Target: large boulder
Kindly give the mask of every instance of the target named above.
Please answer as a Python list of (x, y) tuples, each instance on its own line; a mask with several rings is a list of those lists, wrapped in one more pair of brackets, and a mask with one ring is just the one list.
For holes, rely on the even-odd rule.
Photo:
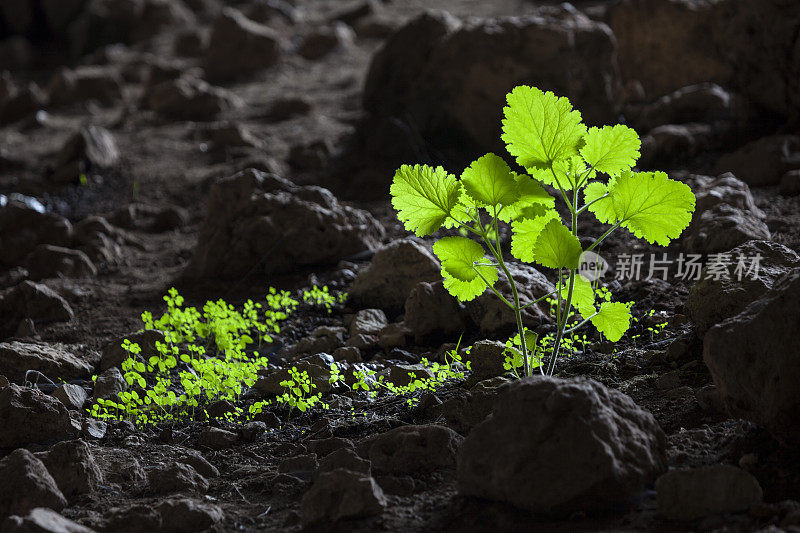
[(286, 180), (252, 169), (248, 169), (214, 184), (210, 193), (206, 217), (193, 258), (186, 272), (189, 277), (209, 277), (238, 278), (257, 271), (269, 273), (286, 272), (298, 267), (319, 264), (330, 264), (363, 251), (377, 247), (383, 235), (383, 229), (369, 213), (343, 205), (326, 189), (314, 186), (299, 187)]
[[(779, 279), (795, 268), (800, 267), (800, 256), (792, 250), (780, 244), (767, 241), (750, 241), (729, 251), (732, 262), (730, 270), (730, 277), (716, 279), (705, 272), (706, 277), (696, 282), (690, 289), (685, 305), (688, 314), (694, 323), (697, 333), (702, 336), (712, 326), (743, 311), (748, 305), (765, 294), (774, 284)], [(741, 256), (745, 269), (740, 273), (734, 272)], [(749, 272), (755, 261), (757, 261), (758, 271)]]
[(369, 266), (359, 272), (349, 292), (350, 301), (355, 305), (392, 310), (402, 309), (412, 289), (420, 282), (433, 282), (441, 279), (441, 267), (435, 255), (419, 242), (410, 239), (394, 240), (376, 251)]
[(73, 226), (68, 220), (58, 215), (42, 212), (28, 205), (15, 201), (11, 201), (6, 204), (0, 205), (0, 261), (9, 267), (19, 265), (39, 244), (49, 244), (59, 246), (70, 246), (73, 236)]
[(0, 336), (9, 335), (15, 332), (18, 325), (22, 320), (29, 319), (36, 323), (42, 323), (71, 320), (74, 314), (71, 308), (64, 298), (45, 285), (29, 281), (25, 281), (0, 295)]
[(67, 408), (58, 400), (46, 395), (35, 389), (20, 387), (14, 384), (10, 384), (0, 390), (0, 449), (7, 449), (36, 444), (48, 444), (53, 442), (75, 438), (80, 430), (80, 422), (73, 421)]
[(665, 446), (667, 439), (651, 414), (640, 408), (627, 396), (591, 380), (572, 379), (568, 380), (538, 376), (507, 384), (495, 403), (492, 415), (473, 429), (464, 442), (458, 455), (458, 487), (462, 494), (506, 502), (536, 512), (584, 510), (624, 501), (640, 492), (666, 468)]
[(274, 65), (279, 61), (281, 52), (278, 34), (269, 27), (250, 20), (239, 11), (232, 8), (225, 8), (215, 22), (212, 29), (210, 43), (207, 49), (204, 67), (207, 77), (215, 81), (226, 80), (251, 73)]
[(800, 328), (800, 268), (796, 268), (772, 284), (771, 290), (745, 308), (742, 312), (723, 321), (709, 329), (704, 338), (703, 358), (710, 371), (717, 389), (731, 414), (750, 420), (768, 429), (779, 439), (792, 442), (800, 442), (800, 421), (797, 416), (800, 406), (800, 389), (796, 386), (800, 379), (800, 353), (797, 348), (797, 332)]
[(47, 344), (13, 341), (0, 343), (0, 366), (3, 370), (4, 375), (12, 382), (21, 384), (25, 379), (26, 371), (31, 370), (39, 371), (52, 379), (61, 379), (66, 380), (80, 378), (88, 378), (91, 374), (93, 369), (92, 365), (66, 350), (53, 347)]
[(726, 252), (750, 240), (770, 240), (771, 234), (765, 221), (766, 215), (757, 206), (748, 185), (729, 172), (716, 177), (693, 175), (686, 178), (696, 197), (696, 207), (690, 225), (681, 237), (681, 243), (684, 250), (693, 253), (713, 253)]
[(43, 463), (27, 450), (20, 448), (11, 453), (0, 461), (0, 478), (3, 482), (0, 486), (0, 517), (6, 517), (10, 515), (23, 515), (38, 507), (45, 507), (60, 511), (68, 503)]
[(459, 20), (445, 13), (429, 11), (412, 20), (388, 39), (372, 60), (365, 85), (364, 105), (372, 114), (395, 117), (414, 126), (424, 138), (435, 141), (436, 147), (461, 159), (472, 151), (500, 150), (500, 128), (505, 96), (516, 85), (529, 84), (567, 96), (591, 124), (614, 119), (619, 87), (616, 58), (616, 41), (607, 25), (592, 20), (571, 7), (542, 7), (533, 14), (522, 17)]
[(791, 160), (797, 160), (800, 155), (800, 136), (792, 135), (774, 135), (759, 139), (747, 144), (736, 151), (723, 156), (717, 161), (716, 171), (720, 173), (731, 172), (751, 186), (761, 186), (778, 185), (783, 175), (789, 170), (793, 170)]
[(606, 18), (619, 43), (619, 64), (623, 79), (640, 81), (649, 96), (659, 96), (682, 87), (703, 82), (713, 82), (735, 89), (756, 105), (775, 113), (796, 118), (800, 91), (800, 55), (797, 43), (800, 24), (800, 5), (782, 0), (624, 0), (611, 6)]

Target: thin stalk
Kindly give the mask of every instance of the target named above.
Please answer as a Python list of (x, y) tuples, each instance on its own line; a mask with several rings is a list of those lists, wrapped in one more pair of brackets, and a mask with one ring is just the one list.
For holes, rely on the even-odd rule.
[(610, 228), (602, 235), (591, 245), (584, 251), (588, 252), (591, 251), (603, 241), (608, 235), (621, 226), (622, 220)]
[(554, 290), (535, 300), (526, 304), (521, 306), (521, 310), (523, 310), (529, 307), (538, 303), (548, 297), (556, 293), (558, 291)]
[(579, 215), (586, 210), (592, 205), (597, 202), (611, 195), (609, 194), (611, 193), (606, 193), (606, 194), (586, 204), (579, 209), (578, 208), (577, 214)]

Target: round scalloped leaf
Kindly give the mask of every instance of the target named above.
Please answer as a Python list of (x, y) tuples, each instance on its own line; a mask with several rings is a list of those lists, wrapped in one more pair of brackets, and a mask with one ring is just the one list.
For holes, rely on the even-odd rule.
[(637, 237), (665, 247), (672, 239), (677, 238), (690, 223), (695, 206), (696, 199), (689, 186), (681, 182), (671, 179), (663, 172), (647, 172), (637, 173), (626, 171), (611, 184), (609, 198), (599, 201), (596, 205), (612, 200), (616, 219)]
[(614, 176), (625, 170), (629, 170), (634, 166), (640, 155), (641, 142), (636, 132), (632, 129), (623, 125), (616, 125), (599, 128), (593, 127), (589, 129), (584, 138), (584, 146), (580, 149), (580, 153), (588, 164), (598, 171)]
[(630, 327), (631, 314), (629, 305), (621, 302), (603, 302), (598, 313), (590, 319), (593, 325), (609, 340), (613, 342), (619, 341), (623, 335)]
[(517, 86), (507, 96), (507, 105), (504, 109), (504, 118), (502, 122), (502, 140), (506, 143), (509, 153), (516, 158), (518, 164), (527, 169), (546, 169), (555, 161), (576, 155), (586, 132), (586, 127), (581, 121), (581, 113), (573, 108), (567, 97), (558, 97), (551, 92), (544, 92), (537, 88), (526, 86)]
[(512, 229), (511, 252), (513, 256), (522, 261), (527, 262), (535, 262), (534, 248), (539, 236), (549, 221), (559, 218), (558, 213), (552, 208), (548, 208), (541, 215), (530, 218), (523, 218), (515, 221), (512, 225)]
[(525, 216), (525, 212), (531, 208), (547, 207), (552, 208), (555, 204), (555, 200), (538, 182), (527, 175), (523, 174), (515, 174), (515, 181), (517, 184), (520, 196), (517, 202), (511, 205), (505, 206), (498, 215), (498, 219), (509, 222), (518, 218)]
[(403, 165), (396, 172), (390, 190), (393, 206), (398, 212), (398, 218), (404, 223), (404, 227), (419, 236), (430, 235), (444, 225), (448, 227), (454, 225), (453, 220), (446, 224), (458, 204), (461, 191), (461, 184), (441, 167), (432, 168), (426, 165)]
[(433, 246), (433, 250), (441, 262), (445, 288), (460, 301), (470, 301), (483, 293), (487, 286), (486, 282), (479, 276), (478, 272), (492, 285), (498, 280), (498, 273), (496, 268), (491, 266), (480, 266), (473, 264), (485, 258), (484, 248), (478, 243), (465, 237), (445, 237), (436, 242)]
[(588, 184), (584, 190), (584, 198), (585, 204), (589, 204), (594, 201), (587, 209), (595, 214), (596, 218), (601, 222), (606, 223), (616, 223), (616, 217), (613, 202), (610, 197), (601, 198), (609, 192), (609, 187), (605, 184), (597, 181)]
[(533, 249), (534, 261), (546, 267), (553, 268), (562, 268), (577, 269), (580, 255), (582, 251), (578, 238), (563, 224), (558, 217), (547, 222), (537, 239)]
[(496, 154), (488, 153), (475, 161), (462, 172), (461, 181), (467, 194), (479, 205), (486, 207), (498, 207), (515, 204), (520, 198), (520, 193), (514, 174), (506, 162)]

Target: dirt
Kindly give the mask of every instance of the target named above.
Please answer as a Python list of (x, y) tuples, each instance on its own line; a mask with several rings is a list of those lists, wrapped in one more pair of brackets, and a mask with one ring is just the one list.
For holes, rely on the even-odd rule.
[[(364, 188), (387, 187), (383, 198), (362, 200), (328, 168), (301, 170), (286, 162), (292, 147), (322, 140), (330, 144), (334, 154), (345, 149), (364, 113), (359, 100), (370, 59), (384, 40), (360, 37), (352, 47), (312, 62), (287, 53), (277, 66), (223, 86), (245, 101), (243, 106), (218, 117), (248, 127), (264, 147), (210, 151), (198, 123), (166, 120), (138, 109), (141, 83), (125, 81), (126, 104), (107, 107), (80, 103), (50, 111), (41, 123), (0, 127), (0, 148), (15, 161), (15, 170), (0, 173), (0, 193), (17, 192), (39, 198), (49, 210), (76, 222), (92, 214), (107, 214), (131, 202), (185, 207), (190, 218), (180, 227), (162, 232), (126, 229), (139, 245), (125, 245), (118, 264), (104, 264), (95, 278), (51, 279), (46, 284), (65, 296), (76, 314), (73, 321), (37, 326), (37, 339), (69, 345), (76, 353), (96, 355), (110, 340), (141, 328), (140, 313), (164, 310), (162, 296), (174, 285), (192, 306), (220, 298), (237, 305), (250, 298), (261, 300), (267, 286), (294, 291), (332, 278), (336, 266), (299, 268), (290, 274), (266, 276), (257, 272), (238, 280), (184, 280), (181, 275), (191, 257), (205, 213), (206, 194), (212, 181), (256, 161), (296, 182), (330, 188), (350, 205), (370, 211), (387, 229), (386, 242), (406, 235), (388, 202), (389, 176), (378, 176)], [(698, 466), (722, 463), (743, 464), (752, 453), (758, 459), (747, 468), (761, 482), (766, 503), (800, 497), (800, 463), (797, 450), (783, 447), (755, 425), (701, 407), (693, 393), (679, 394), (659, 382), (667, 374), (681, 369), (680, 384), (694, 391), (713, 382), (701, 356), (702, 348), (681, 308), (688, 292), (687, 282), (654, 283), (644, 281), (621, 284), (617, 296), (621, 301), (635, 300), (634, 315), (642, 319), (652, 308), (670, 325), (654, 337), (640, 324), (612, 352), (589, 351), (564, 360), (559, 366), (560, 377), (587, 376), (629, 394), (637, 404), (653, 413), (668, 437), (670, 467)], [(220, 505), (226, 515), (215, 531), (293, 531), (301, 529), (296, 511), (307, 484), (275, 488), (270, 481), (282, 459), (295, 453), (311, 439), (335, 436), (356, 440), (403, 424), (432, 422), (424, 401), (410, 408), (402, 398), (372, 401), (353, 393), (355, 410), (318, 410), (286, 419), (287, 411), (275, 408), (283, 427), (270, 429), (262, 441), (202, 453), (222, 474), (212, 482), (204, 500)], [(388, 496), (388, 507), (380, 517), (325, 526), (318, 531), (474, 531), (693, 530), (753, 531), (768, 526), (773, 516), (737, 515), (684, 524), (665, 521), (657, 515), (654, 490), (644, 493), (639, 501), (598, 514), (537, 516), (506, 505), (459, 497), (453, 469), (413, 476), (413, 496)], [(87, 185), (54, 186), (44, 177), (64, 141), (76, 128), (89, 123), (109, 128), (116, 138), (122, 158), (112, 171), (91, 173)], [(196, 447), (196, 436), (208, 421), (140, 429), (112, 423), (105, 439), (92, 445), (99, 462), (125, 448), (147, 469), (173, 461), (184, 446)], [(444, 9), (458, 16), (519, 16), (537, 8), (533, 1), (417, 0), (384, 4), (385, 18), (397, 27), (426, 7)], [(108, 508), (136, 504), (153, 505), (160, 500), (143, 490), (122, 491), (108, 485), (65, 508), (63, 516), (97, 528)], [(765, 211), (774, 240), (800, 251), (800, 199), (779, 197), (775, 187), (754, 190), (758, 206)], [(278, 342), (288, 345), (321, 324), (340, 324), (353, 309), (339, 307), (332, 316), (305, 307), (284, 328)], [(165, 35), (140, 43), (109, 59), (113, 66), (148, 57), (153, 61), (175, 60)], [(289, 41), (339, 7), (334, 1), (305, 0), (307, 21), (297, 26), (281, 25), (277, 30)], [(263, 118), (275, 100), (296, 96), (312, 104), (312, 112), (280, 122)], [(660, 249), (618, 234), (605, 243), (600, 253), (660, 253)], [(668, 361), (662, 354), (677, 338), (689, 339), (689, 348), (678, 360)], [(455, 339), (434, 338), (425, 345), (403, 348), (413, 354), (431, 353)], [(45, 82), (54, 70), (15, 72), (15, 79)], [(441, 401), (464, 393), (457, 382), (434, 393)], [(479, 332), (466, 332), (462, 343), (469, 344), (482, 338)], [(194, 60), (180, 59), (183, 68), (192, 68)], [(702, 165), (683, 169), (700, 173)], [(586, 229), (595, 233), (599, 223)]]

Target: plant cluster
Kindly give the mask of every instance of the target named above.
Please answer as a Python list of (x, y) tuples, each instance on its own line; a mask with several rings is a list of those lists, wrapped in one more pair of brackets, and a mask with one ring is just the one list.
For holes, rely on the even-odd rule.
[[(280, 323), (291, 315), (299, 304), (288, 292), (270, 288), (266, 296), (266, 305), (248, 300), (240, 311), (222, 300), (206, 302), (201, 311), (194, 307), (184, 307), (184, 299), (173, 287), (164, 298), (168, 310), (157, 320), (149, 311), (142, 314), (143, 328), (161, 330), (166, 342), (155, 342), (155, 353), (144, 354), (138, 344), (125, 339), (121, 347), (129, 354), (122, 364), (123, 375), (130, 389), (119, 393), (115, 399), (100, 399), (88, 410), (91, 416), (102, 419), (116, 418), (130, 420), (140, 425), (193, 417), (201, 406), (217, 400), (238, 401), (244, 389), (253, 385), (258, 377), (258, 371), (267, 366), (267, 358), (260, 355), (256, 348), (273, 341), (272, 335), (280, 333)], [(251, 406), (249, 414), (254, 415), (263, 407), (262, 403), (255, 408)], [(243, 413), (237, 406), (235, 416)]]
[[(664, 246), (679, 235), (690, 222), (696, 201), (689, 186), (668, 178), (664, 172), (636, 172), (632, 170), (639, 157), (640, 140), (634, 130), (623, 125), (587, 128), (567, 98), (522, 85), (508, 93), (501, 133), (509, 153), (528, 174), (513, 171), (503, 158), (491, 153), (479, 158), (464, 170), (459, 179), (442, 168), (423, 165), (403, 165), (396, 172), (390, 190), (394, 207), (406, 229), (423, 238), (440, 230), (457, 229), (461, 235), (443, 236), (432, 246), (441, 263), (445, 289), (461, 301), (473, 300), (488, 289), (515, 312), (518, 342), (510, 345), (512, 369), (519, 361), (526, 377), (537, 367), (542, 374), (552, 375), (566, 337), (589, 322), (612, 343), (618, 341), (631, 325), (630, 303), (613, 301), (608, 292), (598, 297), (596, 287), (578, 272), (584, 253), (593, 251), (613, 232), (621, 227), (649, 242)], [(511, 255), (521, 261), (556, 270), (556, 289), (532, 302), (522, 304), (516, 283), (509, 271), (500, 240), (500, 224), (511, 225)], [(549, 361), (542, 363), (545, 355), (539, 340), (524, 328), (521, 315), (525, 308), (553, 297), (556, 332), (549, 346)], [(609, 228), (584, 249), (579, 238), (579, 216), (588, 211)], [(494, 287), (501, 271), (512, 287), (509, 299)], [(568, 211), (568, 226), (555, 208), (556, 200), (545, 187), (552, 189)]]
[(331, 294), (328, 287), (324, 286), (321, 288), (315, 285), (311, 289), (303, 291), (302, 298), (304, 302), (317, 306), (325, 308), (328, 314), (332, 313), (335, 306), (343, 304), (347, 298), (347, 293), (341, 292), (335, 295)]

